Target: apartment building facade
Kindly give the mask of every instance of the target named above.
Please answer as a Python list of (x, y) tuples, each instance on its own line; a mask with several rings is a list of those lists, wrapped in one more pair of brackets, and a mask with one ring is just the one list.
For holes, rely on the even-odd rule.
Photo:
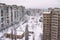
[(50, 24), (50, 12), (43, 12), (43, 40), (50, 40), (50, 30), (51, 32), (50, 27), (51, 27)]
[[(47, 13), (43, 14), (43, 40), (60, 40), (60, 9), (58, 8), (52, 9), (52, 10), (49, 15), (47, 15)], [(48, 17), (49, 20), (46, 19), (47, 16), (50, 16), (50, 17)], [(49, 25), (48, 26), (46, 22), (48, 22)], [(46, 19), (47, 21), (44, 20)], [(48, 22), (50, 20), (50, 22)], [(47, 26), (45, 26), (46, 24)], [(45, 16), (46, 15), (46, 17)]]
[(59, 20), (60, 16), (60, 9), (56, 8), (52, 10), (51, 15), (51, 40), (60, 40), (60, 18)]
[(19, 23), (22, 17), (25, 15), (23, 11), (25, 10), (25, 7), (21, 6), (13, 5), (8, 5), (1, 3), (0, 4), (0, 30), (2, 30), (12, 25)]
[(7, 20), (6, 20), (8, 16), (7, 7), (5, 4), (0, 4), (0, 29), (4, 29), (4, 25), (6, 27), (8, 25)]

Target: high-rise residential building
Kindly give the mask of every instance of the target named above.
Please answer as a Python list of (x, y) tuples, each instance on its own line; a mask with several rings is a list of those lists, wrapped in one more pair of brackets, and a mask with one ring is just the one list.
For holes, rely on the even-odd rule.
[(8, 17), (8, 9), (7, 5), (0, 3), (0, 28), (1, 30), (5, 28), (6, 28), (9, 23), (7, 23)]
[(48, 14), (46, 13), (43, 14), (43, 40), (60, 40), (60, 9), (58, 8), (54, 8), (56, 9), (51, 9), (53, 10), (49, 13)]
[(22, 18), (25, 14), (25, 7), (23, 6), (11, 5), (7, 5), (3, 3), (0, 3), (0, 30), (2, 30), (9, 27), (9, 26), (19, 23)]
[(43, 40), (50, 40), (50, 26), (51, 28), (50, 23), (50, 12), (43, 12)]
[(60, 9), (58, 8), (56, 8), (52, 10), (51, 15), (51, 40), (60, 40)]

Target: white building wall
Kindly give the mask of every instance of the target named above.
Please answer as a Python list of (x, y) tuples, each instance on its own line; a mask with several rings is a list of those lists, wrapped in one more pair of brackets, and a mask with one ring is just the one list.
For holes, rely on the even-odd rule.
[(5, 19), (4, 20), (2, 24), (5, 26), (3, 27), (4, 29), (7, 25), (7, 20), (6, 22), (7, 17), (6, 19), (7, 15), (6, 10), (4, 6), (3, 7), (3, 17), (1, 17)]
[(9, 16), (9, 25), (11, 25), (11, 8), (9, 6), (8, 10)]
[(0, 8), (0, 30), (1, 28), (1, 6)]
[(12, 19), (13, 17), (13, 21), (12, 24), (14, 21), (14, 10), (12, 8), (12, 15), (13, 13)]

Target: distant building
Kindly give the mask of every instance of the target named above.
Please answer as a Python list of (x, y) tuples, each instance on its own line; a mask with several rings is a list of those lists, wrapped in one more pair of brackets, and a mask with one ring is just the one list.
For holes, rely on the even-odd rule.
[(29, 14), (33, 16), (40, 15), (42, 14), (42, 9), (33, 9), (29, 8), (31, 9), (26, 9), (32, 13)]
[(52, 10), (52, 8), (48, 8), (48, 12), (51, 12)]
[(52, 11), (48, 13), (44, 13), (43, 16), (43, 40), (60, 40), (60, 9), (58, 8), (54, 8), (56, 9), (52, 9)]

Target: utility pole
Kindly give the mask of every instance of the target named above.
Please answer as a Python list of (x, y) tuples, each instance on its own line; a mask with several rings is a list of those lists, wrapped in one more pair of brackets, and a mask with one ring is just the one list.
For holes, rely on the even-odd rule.
[(25, 40), (28, 40), (29, 33), (28, 29), (28, 25), (27, 23), (25, 30)]
[(15, 35), (14, 39), (16, 40), (17, 39), (16, 36), (16, 28), (14, 26), (14, 35)]
[(13, 40), (13, 29), (11, 29), (11, 36), (10, 36), (12, 40)]

